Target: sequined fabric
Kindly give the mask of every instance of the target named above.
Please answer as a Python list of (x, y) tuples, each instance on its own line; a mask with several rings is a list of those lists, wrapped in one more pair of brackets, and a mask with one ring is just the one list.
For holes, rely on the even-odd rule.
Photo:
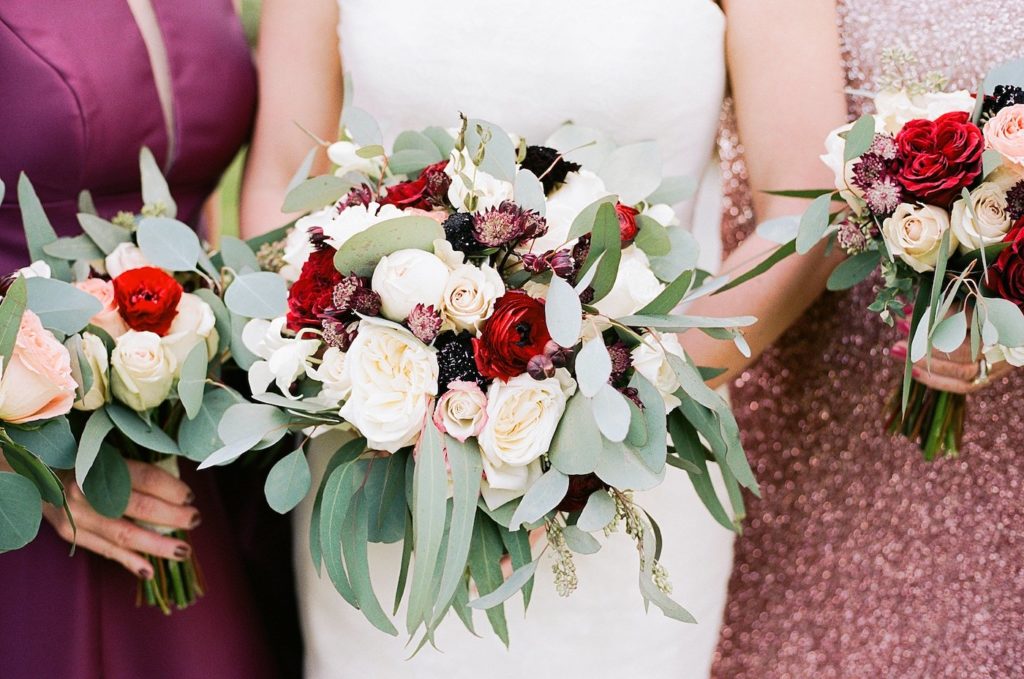
[[(887, 353), (896, 336), (865, 308), (874, 295), (870, 281), (847, 294), (824, 294), (801, 321), (735, 383), (733, 396), (748, 450), (761, 483), (763, 500), (751, 500), (744, 535), (738, 541), (725, 622), (713, 674), (714, 679), (993, 678), (1024, 677), (1024, 469), (1023, 374), (1015, 374), (971, 398), (965, 446), (959, 459), (925, 463), (915, 446), (881, 433), (885, 401), (900, 379)], [(922, 69), (949, 72), (957, 86), (972, 88), (991, 65), (1024, 53), (1024, 9), (1018, 0), (846, 0), (839, 8), (846, 68), (851, 89), (872, 89), (879, 53), (885, 47), (904, 46), (918, 54)], [(722, 135), (727, 186), (726, 241), (734, 243), (750, 228), (749, 194), (736, 137), (728, 128)], [(851, 115), (868, 105), (863, 99), (851, 99)]]

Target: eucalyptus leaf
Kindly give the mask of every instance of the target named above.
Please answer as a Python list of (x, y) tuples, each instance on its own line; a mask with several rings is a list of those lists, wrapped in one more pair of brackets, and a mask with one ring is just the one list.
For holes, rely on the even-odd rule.
[(0, 303), (0, 376), (2, 376), (10, 362), (10, 358), (13, 354), (23, 315), (27, 307), (27, 287), (25, 278), (19, 276), (13, 282)]
[[(497, 529), (510, 559), (513, 570), (517, 569), (533, 561), (532, 548), (530, 536), (531, 530), (508, 531), (499, 521)], [(531, 577), (522, 588), (524, 609), (528, 609), (531, 601), (534, 581)]]
[(650, 574), (646, 572), (641, 572), (639, 579), (641, 594), (649, 601), (657, 606), (668, 617), (686, 623), (697, 624), (696, 618), (664, 592), (654, 583)]
[(600, 254), (600, 261), (596, 261), (596, 273), (591, 283), (593, 290), (593, 303), (600, 301), (613, 289), (618, 276), (618, 270), (621, 259), (621, 240), (620, 229), (614, 206), (605, 203), (598, 210), (597, 216), (595, 221), (591, 248)]
[(756, 226), (756, 234), (763, 239), (782, 245), (790, 242), (796, 239), (799, 231), (799, 218), (794, 215), (787, 215), (764, 221)]
[(433, 574), (439, 553), (447, 515), (447, 476), (441, 433), (428, 421), (421, 435), (413, 479), (413, 528), (416, 557), (410, 587), (410, 595), (407, 612), (407, 627), (410, 634), (414, 633), (421, 623), (428, 622), (436, 592), (432, 591)]
[(687, 176), (669, 176), (663, 178), (659, 187), (645, 199), (649, 204), (663, 204), (674, 205), (689, 199), (696, 194), (698, 183), (695, 178)]
[(92, 412), (87, 420), (78, 442), (78, 449), (74, 464), (76, 481), (80, 487), (84, 484), (107, 435), (113, 430), (114, 426), (112, 422), (104, 409), (100, 409)]
[(993, 149), (988, 149), (983, 154), (983, 176), (987, 176), (1001, 167), (1003, 163), (1003, 157), (1001, 153)]
[(574, 219), (571, 225), (567, 236), (567, 240), (571, 241), (593, 231), (598, 212), (603, 205), (610, 205), (614, 208), (616, 201), (614, 196), (609, 195), (598, 199), (581, 210)]
[(42, 516), (40, 494), (33, 483), (20, 475), (8, 472), (0, 472), (0, 553), (16, 550), (30, 543), (37, 536)]
[(287, 193), (281, 211), (285, 213), (300, 212), (321, 209), (334, 203), (352, 188), (352, 183), (344, 178), (331, 175), (323, 175), (305, 180), (298, 184)]
[(392, 636), (397, 636), (398, 632), (381, 607), (372, 586), (367, 550), (367, 509), (364, 489), (359, 489), (353, 497), (341, 537), (342, 547), (350, 582), (360, 608), (367, 619), (378, 629)]
[(397, 175), (414, 175), (419, 173), (427, 167), (435, 162), (435, 154), (413, 149), (394, 152), (388, 159), (388, 170)]
[(844, 162), (849, 162), (865, 154), (869, 149), (874, 141), (875, 135), (875, 119), (873, 115), (865, 114), (858, 119), (846, 134), (844, 150)]
[[(480, 451), (475, 443), (461, 442), (450, 437), (445, 437), (447, 457), (451, 472), (453, 491), (453, 507), (442, 577), (436, 601), (440, 606), (451, 600), (464, 576), (472, 540), (483, 469)], [(438, 622), (439, 606), (434, 607), (434, 622)]]
[(169, 188), (168, 184), (155, 159), (150, 149), (143, 147), (140, 152), (140, 165), (143, 201), (145, 205), (161, 208), (164, 215), (171, 218), (176, 216), (177, 207)]
[(684, 228), (673, 227), (666, 230), (671, 244), (669, 251), (666, 255), (649, 257), (651, 269), (658, 279), (664, 282), (669, 282), (676, 279), (686, 272), (695, 268), (698, 262), (700, 253), (700, 246), (693, 234)]
[(727, 284), (716, 291), (716, 294), (724, 292), (737, 287), (761, 275), (783, 260), (795, 253), (797, 248), (796, 239), (790, 242), (781, 246), (775, 250), (759, 263), (733, 279)]
[[(501, 564), (504, 548), (497, 526), (480, 511), (474, 524), (474, 534), (469, 557), (469, 564), (472, 578), (480, 595), (484, 596), (498, 589), (503, 583)], [(486, 613), (493, 630), (507, 647), (509, 642), (507, 623), (503, 604), (487, 609)]]
[(618, 194), (620, 202), (630, 206), (640, 202), (658, 189), (662, 181), (662, 159), (657, 143), (649, 141), (619, 147), (611, 152), (600, 167), (599, 174), (609, 191)]
[(208, 366), (208, 358), (206, 342), (201, 340), (190, 350), (182, 364), (180, 371), (180, 377), (177, 386), (177, 394), (186, 412), (187, 418), (191, 420), (197, 416), (203, 401), (204, 388)]
[(594, 339), (584, 342), (582, 348), (576, 355), (575, 364), (576, 379), (580, 390), (586, 397), (593, 398), (603, 386), (607, 385), (612, 373), (612, 364), (610, 355), (601, 335), (599, 335)]
[(69, 469), (74, 467), (78, 444), (71, 430), (67, 417), (58, 417), (47, 421), (38, 426), (27, 428), (9, 426), (5, 429), (10, 438), (36, 455), (48, 466), (58, 469)]
[(639, 230), (633, 243), (649, 256), (664, 256), (670, 253), (672, 245), (668, 229), (656, 220), (640, 213), (635, 219)]
[(218, 427), (228, 408), (242, 402), (242, 398), (230, 390), (214, 385), (207, 385), (204, 392), (201, 406), (193, 419), (182, 419), (177, 435), (178, 444), (182, 454), (189, 459), (201, 463), (210, 455), (224, 445), (218, 433)]
[(509, 530), (517, 530), (524, 524), (528, 524), (538, 521), (554, 509), (564, 498), (568, 489), (569, 480), (567, 476), (555, 468), (551, 468), (540, 477), (527, 491), (513, 515), (509, 525)]
[(479, 610), (486, 610), (503, 603), (521, 589), (533, 577), (540, 560), (529, 563), (515, 570), (500, 586), (489, 593), (469, 602), (471, 608)]
[(26, 280), (28, 306), (39, 318), (44, 327), (68, 335), (79, 332), (87, 326), (91, 318), (102, 310), (102, 305), (96, 298), (68, 283), (56, 279), (33, 277)]
[(669, 430), (677, 455), (698, 469), (699, 473), (688, 473), (689, 478), (697, 494), (713, 518), (721, 525), (731, 531), (735, 531), (736, 527), (732, 519), (721, 504), (709, 475), (703, 447), (694, 428), (678, 411), (674, 411), (668, 418)]
[(600, 542), (590, 534), (583, 531), (573, 524), (563, 529), (563, 534), (567, 546), (575, 553), (587, 555), (596, 553), (600, 550), (601, 546)]
[(0, 439), (3, 443), (3, 454), (13, 471), (33, 482), (43, 500), (55, 506), (63, 506), (65, 502), (64, 490), (61, 482), (51, 469), (40, 460), (38, 456), (6, 436), (4, 430), (0, 429)]
[(97, 512), (108, 518), (120, 518), (127, 507), (132, 489), (130, 475), (126, 464), (118, 449), (103, 443), (81, 489), (92, 506)]
[(285, 314), (288, 310), (287, 301), (288, 293), (286, 284), (283, 278), (271, 272), (255, 272), (238, 276), (228, 287), (224, 297), (225, 306), (233, 313), (246, 318), (272, 319)]
[(17, 191), (18, 199), (29, 255), (32, 261), (44, 260), (50, 267), (53, 276), (60, 280), (68, 280), (70, 276), (70, 267), (66, 262), (46, 254), (44, 248), (57, 240), (57, 235), (50, 221), (45, 212), (32, 184), (23, 171), (19, 176)]
[(440, 154), (441, 158), (448, 158), (454, 148), (455, 140), (452, 136), (446, 129), (438, 127), (428, 127), (423, 130), (423, 134), (431, 140), (437, 148)]
[(646, 466), (636, 451), (624, 443), (616, 443), (605, 440), (600, 460), (595, 472), (600, 479), (611, 486), (619, 489), (640, 491), (653, 489), (663, 482), (665, 474), (664, 468), (659, 472), (654, 472)]
[(345, 110), (342, 122), (352, 141), (361, 146), (378, 144), (382, 144), (382, 135), (379, 125), (372, 115), (360, 108), (353, 106), (348, 106)]
[(602, 530), (614, 520), (616, 512), (615, 502), (607, 491), (600, 490), (594, 492), (590, 495), (584, 508), (576, 522), (576, 526), (582, 531), (590, 533)]
[(637, 315), (664, 315), (670, 313), (690, 290), (694, 280), (694, 270), (688, 270), (679, 275), (676, 279), (672, 280), (653, 300), (637, 311)]
[(127, 230), (95, 215), (81, 212), (77, 216), (78, 222), (85, 233), (105, 254), (109, 254), (115, 250), (117, 246), (123, 243), (130, 243), (132, 239), (131, 233)]
[(659, 391), (639, 372), (635, 372), (629, 384), (637, 390), (639, 399), (644, 405), (641, 415), (644, 426), (645, 438), (640, 441), (627, 439), (633, 449), (647, 468), (656, 473), (660, 473), (665, 465), (667, 453), (667, 426), (664, 399)]
[(400, 541), (404, 537), (406, 520), (408, 513), (408, 504), (405, 498), (406, 472), (410, 451), (406, 448), (384, 458), (376, 458), (370, 464), (368, 477), (364, 489), (366, 497), (369, 521), (368, 528), (368, 538), (370, 542), (383, 543), (392, 543)]
[(365, 159), (370, 159), (385, 156), (386, 152), (383, 146), (379, 144), (374, 144), (361, 147), (356, 152), (357, 157)]
[(796, 253), (801, 254), (806, 254), (818, 244), (828, 229), (830, 212), (831, 195), (827, 194), (817, 197), (810, 205), (801, 218), (796, 243)]
[(351, 605), (358, 607), (358, 600), (353, 588), (342, 557), (342, 536), (345, 530), (347, 516), (352, 503), (352, 499), (358, 490), (365, 476), (366, 461), (350, 460), (337, 466), (325, 479), (321, 494), (320, 520), (318, 542), (323, 551), (323, 563), (330, 579), (336, 590)]
[(949, 353), (954, 351), (964, 343), (967, 333), (967, 320), (966, 313), (961, 311), (946, 318), (939, 322), (932, 333), (931, 342), (936, 349)]
[(599, 129), (568, 123), (561, 127), (545, 141), (545, 145), (556, 149), (561, 152), (566, 160), (576, 163), (588, 168), (600, 168), (608, 157), (615, 149), (615, 145), (605, 132)]
[(620, 323), (632, 327), (643, 327), (663, 331), (680, 332), (694, 328), (731, 328), (746, 327), (755, 324), (757, 319), (751, 316), (728, 317), (718, 318), (698, 316), (672, 315), (663, 315), (651, 314), (649, 315), (631, 315), (617, 319)]
[(1016, 304), (1007, 300), (999, 298), (985, 298), (986, 316), (987, 320), (996, 327), (998, 334), (998, 343), (1010, 348), (1024, 346), (1024, 315)]
[(89, 237), (85, 234), (76, 236), (61, 238), (43, 247), (43, 251), (48, 255), (58, 259), (71, 261), (82, 260), (93, 260), (102, 259), (105, 253), (99, 249)]
[(497, 125), (480, 119), (469, 119), (466, 131), (466, 148), (471, 158), (476, 157), (482, 144), (484, 148), (483, 158), (479, 165), (480, 170), (487, 173), (500, 180), (511, 183), (515, 181), (517, 156), (515, 147), (508, 134)]
[(289, 194), (296, 187), (308, 178), (315, 160), (317, 153), (321, 147), (318, 143), (312, 147), (307, 153), (291, 178), (286, 188), (285, 195)]
[(591, 402), (595, 419), (602, 434), (607, 440), (617, 443), (624, 441), (629, 431), (631, 417), (628, 402), (622, 394), (609, 384), (605, 383), (597, 392)]
[(574, 347), (578, 342), (582, 328), (582, 305), (578, 295), (571, 285), (558, 276), (552, 276), (545, 304), (545, 318), (547, 328), (552, 339), (561, 346), (568, 348)]
[(114, 425), (133, 442), (145, 449), (168, 455), (179, 455), (181, 452), (176, 443), (169, 435), (157, 426), (145, 422), (137, 413), (118, 403), (111, 403), (106, 408), (107, 413)]
[(281, 514), (285, 514), (297, 506), (310, 490), (312, 478), (309, 465), (304, 451), (300, 448), (282, 458), (272, 467), (265, 481), (264, 490), (269, 506), (275, 511)]
[(602, 451), (603, 442), (588, 401), (581, 393), (576, 393), (568, 400), (564, 414), (558, 425), (549, 450), (549, 456), (552, 466), (567, 475), (589, 474), (595, 470)]
[(228, 312), (230, 313), (230, 337), (229, 342), (231, 357), (236, 364), (243, 370), (248, 371), (259, 358), (246, 347), (243, 340), (243, 330), (249, 319), (241, 315)]
[(211, 290), (206, 288), (201, 288), (192, 293), (196, 295), (210, 306), (215, 318), (215, 329), (217, 333), (218, 341), (216, 352), (218, 356), (228, 349), (231, 338), (231, 316), (221, 298)]
[(846, 290), (853, 287), (869, 277), (879, 265), (880, 252), (869, 250), (850, 257), (839, 264), (830, 276), (827, 282), (827, 288), (832, 291)]
[(405, 151), (413, 151), (422, 154), (427, 162), (423, 167), (440, 161), (449, 154), (441, 150), (438, 146), (426, 133), (408, 130), (400, 133), (395, 139), (393, 150), (396, 154)]
[(434, 240), (444, 240), (444, 229), (434, 220), (428, 217), (416, 216), (406, 216), (380, 222), (363, 231), (352, 236), (338, 249), (334, 261), (336, 269), (344, 274), (354, 273), (360, 276), (371, 276), (378, 263), (385, 256), (404, 249), (416, 249), (432, 252)]
[(247, 439), (251, 434), (260, 433), (262, 438), (256, 448), (266, 448), (282, 438), (287, 432), (292, 420), (292, 416), (276, 407), (263, 404), (243, 403), (229, 407), (218, 427), (218, 434), (225, 443)]
[[(347, 441), (339, 447), (329, 460), (321, 478), (321, 482), (315, 497), (311, 513), (308, 537), (310, 553), (316, 573), (320, 575), (323, 562), (323, 553), (320, 533), (322, 520), (324, 494), (328, 484), (336, 469), (355, 460), (366, 450), (366, 440), (362, 438), (356, 438)], [(326, 436), (334, 436), (334, 433)], [(409, 541), (411, 549), (411, 537)]]
[(230, 235), (222, 235), (220, 241), (220, 250), (224, 264), (238, 274), (260, 271), (261, 267), (253, 250), (243, 241)]
[(543, 217), (546, 213), (547, 202), (542, 184), (535, 174), (528, 170), (521, 170), (516, 173), (514, 188), (515, 202), (524, 209), (535, 211)]
[(187, 225), (177, 220), (165, 217), (145, 217), (140, 221), (136, 231), (136, 238), (139, 246), (148, 261), (155, 266), (172, 271), (195, 271), (202, 252), (202, 246), (196, 233)]

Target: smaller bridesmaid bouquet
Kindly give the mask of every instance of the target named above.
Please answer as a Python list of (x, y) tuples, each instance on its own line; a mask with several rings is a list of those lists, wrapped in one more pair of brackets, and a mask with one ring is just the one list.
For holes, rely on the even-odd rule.
[[(887, 428), (920, 443), (926, 459), (956, 456), (961, 447), (967, 396), (934, 390), (915, 380), (913, 364), (939, 352), (967, 351), (978, 361), (977, 384), (987, 382), (989, 365), (1004, 360), (1015, 366), (1024, 365), (1024, 156), (1024, 60), (999, 66), (986, 78), (978, 94), (944, 91), (945, 79), (935, 73), (920, 79), (905, 75), (913, 70), (913, 56), (890, 50), (883, 90), (875, 95), (876, 112), (830, 133), (822, 159), (836, 174), (835, 190), (778, 193), (815, 199), (800, 221), (797, 237), (775, 255), (780, 258), (792, 252), (806, 253), (824, 239), (849, 254), (827, 282), (830, 290), (845, 290), (873, 276), (879, 291), (871, 307), (887, 323), (910, 327), (903, 388), (893, 396)], [(835, 201), (846, 202), (842, 210), (829, 212)]]
[[(68, 509), (61, 478), (74, 478), (95, 510), (108, 518), (124, 516), (132, 490), (126, 458), (153, 464), (178, 477), (180, 457), (198, 462), (222, 444), (216, 433), (220, 414), (245, 397), (223, 382), (232, 344), (232, 319), (221, 298), (260, 275), (256, 255), (244, 242), (223, 238), (224, 252), (214, 253), (205, 248), (191, 228), (175, 219), (176, 206), (150, 152), (143, 148), (140, 161), (145, 203), (139, 215), (120, 213), (110, 221), (98, 217), (87, 193), (80, 199), (80, 235), (58, 239), (26, 175), (19, 178), (18, 195), (33, 264), (2, 281), (0, 312), (0, 445), (15, 474), (0, 473), (0, 551), (20, 548), (35, 538), (40, 522), (42, 500)], [(155, 577), (140, 581), (138, 599), (167, 613), (191, 605), (204, 593), (203, 577), (193, 551), (183, 561), (149, 556)], [(189, 543), (188, 531), (145, 524), (147, 528)]]

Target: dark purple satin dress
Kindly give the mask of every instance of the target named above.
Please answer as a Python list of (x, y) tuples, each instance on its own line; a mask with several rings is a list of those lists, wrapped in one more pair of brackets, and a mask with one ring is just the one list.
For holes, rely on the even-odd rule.
[[(168, 159), (169, 136), (146, 45), (126, 0), (3, 0), (0, 4), (0, 173), (7, 190), (0, 212), (0, 271), (6, 272), (27, 262), (16, 199), (18, 172), (28, 173), (58, 233), (76, 232), (76, 196), (89, 188), (101, 215), (109, 217), (121, 209), (136, 211), (141, 207), (138, 162), (139, 147), (148, 146), (166, 170), (181, 220), (196, 224), (202, 204), (250, 131), (255, 95), (255, 77), (248, 49), (230, 0), (151, 0), (170, 66), (175, 153)], [(192, 533), (195, 549), (206, 577), (207, 593), (194, 607), (165, 616), (155, 609), (135, 606), (136, 579), (118, 565), (82, 550), (69, 558), (69, 546), (44, 522), (37, 539), (26, 548), (0, 557), (0, 678), (15, 679), (266, 678), (280, 676), (254, 601), (226, 511), (238, 512), (237, 503), (222, 502), (212, 475), (189, 473), (185, 479), (195, 492), (204, 523)]]

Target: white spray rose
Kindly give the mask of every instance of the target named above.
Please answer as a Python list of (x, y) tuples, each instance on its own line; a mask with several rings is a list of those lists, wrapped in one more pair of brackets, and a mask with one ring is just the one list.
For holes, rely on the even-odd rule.
[(337, 167), (335, 174), (340, 177), (353, 172), (371, 176), (377, 176), (381, 173), (382, 167), (380, 157), (364, 158), (358, 155), (359, 146), (350, 141), (339, 141), (328, 146), (327, 151), (328, 158)]
[(664, 290), (665, 285), (659, 281), (652, 271), (648, 257), (642, 250), (634, 245), (622, 250), (620, 263), (615, 283), (607, 295), (596, 303), (596, 307), (601, 313), (611, 318), (618, 318), (632, 314), (650, 302)]
[[(514, 187), (511, 183), (497, 178), (474, 165), (467, 149), (461, 151), (453, 149), (444, 172), (452, 180), (447, 194), (450, 201), (459, 210), (482, 211), (499, 205), (504, 201), (513, 199)], [(467, 203), (473, 203), (472, 198), (476, 199), (471, 209)]]
[(340, 410), (340, 415), (354, 426), (367, 440), (370, 448), (392, 453), (417, 441), (422, 427), (429, 417), (432, 401), (437, 392), (438, 364), (435, 351), (421, 342), (404, 327), (377, 319), (367, 318), (360, 321), (358, 333), (346, 355), (345, 364), (346, 379), (351, 388), (350, 396)]
[(643, 335), (643, 341), (631, 351), (633, 367), (660, 392), (664, 400), (667, 413), (682, 404), (675, 394), (682, 387), (677, 376), (668, 359), (669, 353), (685, 361), (685, 355), (676, 335), (651, 331)]
[(549, 227), (546, 234), (534, 240), (531, 249), (538, 254), (561, 247), (566, 243), (572, 223), (585, 208), (600, 199), (610, 195), (599, 175), (587, 170), (581, 170), (569, 174), (565, 183), (548, 198), (545, 218)]
[(480, 324), (493, 313), (495, 301), (503, 295), (506, 289), (501, 277), (495, 269), (485, 263), (480, 267), (470, 264), (463, 264), (454, 269), (449, 276), (444, 289), (441, 309), (445, 318), (458, 330), (467, 330), (475, 333), (479, 328)]
[(293, 382), (300, 376), (312, 372), (308, 360), (320, 349), (321, 342), (317, 339), (303, 339), (302, 335), (294, 337), (284, 335), (286, 319), (282, 317), (273, 320), (255, 319), (250, 320), (243, 329), (242, 340), (247, 349), (263, 360), (257, 361), (252, 365), (248, 373), (248, 378), (251, 391), (255, 394), (265, 393), (272, 382), (276, 384), (281, 393), (290, 398), (295, 398), (290, 390)]
[(475, 382), (455, 381), (448, 384), (448, 390), (437, 402), (433, 417), (433, 421), (438, 430), (462, 442), (473, 436), (478, 436), (487, 422), (487, 397)]
[(151, 332), (140, 332), (130, 330), (116, 340), (116, 344), (111, 356), (111, 389), (113, 396), (135, 411), (143, 411), (156, 407), (168, 398), (175, 378), (177, 362), (172, 352), (164, 346), (159, 335)]
[(82, 333), (82, 351), (86, 358), (92, 375), (93, 383), (91, 388), (82, 399), (76, 402), (73, 407), (77, 410), (84, 411), (93, 411), (108, 403), (110, 397), (109, 376), (109, 357), (106, 347), (101, 339), (90, 332)]
[(334, 403), (340, 403), (348, 397), (351, 388), (345, 368), (346, 354), (336, 347), (330, 347), (325, 351), (320, 364), (310, 376), (323, 384), (318, 400)]
[(1024, 367), (1024, 347), (1019, 347), (1011, 348), (1000, 345), (985, 348), (984, 353), (986, 360), (992, 365), (1004, 361), (1015, 367)]
[[(882, 235), (892, 254), (899, 257), (915, 270), (922, 273), (934, 270), (944, 233), (950, 229), (949, 214), (943, 209), (928, 205), (918, 205), (903, 203), (896, 210), (893, 215), (883, 222)], [(957, 234), (951, 233), (950, 253), (958, 246)]]
[(910, 121), (916, 119), (934, 120), (946, 113), (957, 111), (972, 112), (975, 105), (975, 98), (966, 89), (953, 92), (928, 92), (911, 96), (906, 90), (887, 89), (880, 92), (875, 97), (876, 114), (883, 124), (885, 131), (895, 135)]
[(134, 269), (153, 266), (146, 258), (139, 247), (129, 242), (118, 244), (118, 246), (105, 258), (105, 267), (111, 279), (116, 278), (126, 271)]
[(1007, 210), (1008, 206), (1005, 191), (994, 182), (984, 182), (970, 193), (971, 210), (963, 197), (953, 204), (951, 216), (951, 227), (954, 234), (959, 241), (961, 252), (970, 252), (1001, 241), (1012, 225), (1013, 221)]
[(559, 370), (555, 377), (538, 381), (526, 374), (514, 377), (507, 382), (496, 380), (487, 391), (487, 421), (478, 438), (483, 455), (484, 470), (490, 487), (498, 489), (524, 491), (531, 474), (529, 467), (548, 451), (555, 431), (563, 415), (568, 398), (575, 392), (576, 384), (565, 370)]
[(340, 247), (352, 236), (362, 232), (379, 223), (404, 216), (403, 211), (392, 205), (381, 205), (372, 202), (368, 206), (358, 205), (343, 207), (339, 210), (337, 204), (298, 219), (286, 240), (283, 258), (286, 264), (279, 273), (287, 280), (293, 282), (298, 279), (303, 265), (308, 259), (313, 250), (309, 237), (310, 230), (317, 227), (322, 229), (327, 244), (336, 249)]
[(162, 340), (174, 355), (179, 365), (179, 370), (191, 350), (200, 342), (206, 342), (208, 360), (215, 356), (219, 341), (219, 336), (215, 327), (216, 319), (211, 307), (198, 296), (190, 293), (183, 293), (177, 307), (177, 313), (167, 333)]
[(371, 287), (381, 298), (383, 316), (395, 321), (404, 321), (417, 304), (432, 306), (439, 311), (450, 271), (446, 264), (433, 254), (419, 249), (406, 249), (397, 251), (384, 257), (378, 263), (371, 278)]

